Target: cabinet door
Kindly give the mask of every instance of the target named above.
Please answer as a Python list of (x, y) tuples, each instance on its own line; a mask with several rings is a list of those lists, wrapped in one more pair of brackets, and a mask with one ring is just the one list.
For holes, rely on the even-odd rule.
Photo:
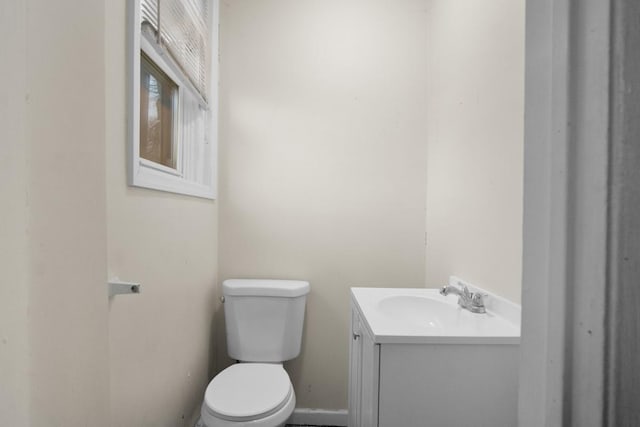
[(380, 345), (375, 343), (372, 337), (364, 329), (361, 334), (361, 406), (360, 411), (361, 427), (378, 427), (379, 384), (379, 379)]
[(378, 427), (378, 399), (380, 346), (374, 343), (373, 339), (364, 327), (356, 309), (352, 307), (351, 318), (351, 331), (349, 385), (349, 427)]
[(362, 351), (361, 328), (360, 321), (356, 311), (352, 306), (351, 315), (350, 352), (349, 381), (348, 407), (349, 427), (361, 427), (361, 384), (362, 375), (361, 364)]

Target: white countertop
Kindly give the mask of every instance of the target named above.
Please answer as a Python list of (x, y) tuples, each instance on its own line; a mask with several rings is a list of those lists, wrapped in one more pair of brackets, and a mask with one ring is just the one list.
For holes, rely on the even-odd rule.
[[(356, 287), (351, 289), (353, 304), (359, 312), (369, 333), (376, 343), (415, 344), (437, 343), (458, 344), (520, 344), (520, 309), (518, 305), (491, 294), (486, 298), (487, 314), (476, 314), (458, 307), (456, 295), (441, 296), (438, 289), (416, 288), (372, 288)], [(478, 290), (470, 287), (472, 291)]]

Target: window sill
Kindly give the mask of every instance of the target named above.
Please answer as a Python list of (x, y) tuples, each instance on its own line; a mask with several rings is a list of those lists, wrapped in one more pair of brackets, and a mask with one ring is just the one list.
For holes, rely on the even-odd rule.
[(215, 199), (215, 188), (212, 186), (208, 186), (194, 182), (185, 179), (174, 171), (171, 174), (159, 169), (157, 165), (152, 162), (144, 161), (140, 161), (135, 169), (130, 175), (129, 185), (137, 187), (146, 188), (208, 199)]

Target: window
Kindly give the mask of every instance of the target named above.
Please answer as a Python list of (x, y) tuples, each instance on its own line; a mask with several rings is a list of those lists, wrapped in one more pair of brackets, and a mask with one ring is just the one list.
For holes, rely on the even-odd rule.
[(131, 50), (131, 107), (129, 185), (137, 186), (213, 199), (216, 195), (215, 169), (217, 140), (217, 69), (212, 63), (212, 58), (217, 58), (217, 0), (138, 0), (133, 2), (130, 25), (132, 35)]
[(175, 170), (177, 166), (176, 157), (176, 130), (178, 99), (178, 86), (145, 55), (141, 53), (140, 78), (140, 116), (139, 157), (160, 164)]

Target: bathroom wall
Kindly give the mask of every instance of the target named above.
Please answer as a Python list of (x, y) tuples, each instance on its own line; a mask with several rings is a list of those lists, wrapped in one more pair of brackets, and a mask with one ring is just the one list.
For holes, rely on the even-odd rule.
[(436, 287), (444, 284), (451, 273), (516, 302), (520, 302), (522, 241), (524, 74), (524, 0), (460, 0), (456, 1), (432, 0), (428, 13), (428, 143), (426, 286)]
[[(347, 392), (349, 286), (419, 287), (424, 285), (424, 236), (426, 180), (427, 32), (426, 1), (402, 0), (315, 1), (311, 0), (238, 0), (221, 2), (220, 252), (219, 256), (220, 278), (247, 277), (305, 279), (311, 282), (302, 356), (286, 365), (293, 379), (299, 406), (341, 410), (347, 406)], [(219, 358), (224, 366), (224, 349), (221, 345)]]
[(109, 398), (106, 279), (104, 92), (104, 2), (100, 0), (54, 2), (31, 0), (27, 2), (2, 2), (0, 8), (2, 51), (1, 127), (1, 218), (0, 257), (2, 261), (2, 279), (0, 291), (0, 424), (8, 426), (109, 426), (108, 402)]
[[(217, 257), (216, 202), (128, 188), (125, 181), (126, 104), (125, 1), (69, 0), (57, 1), (0, 2), (0, 44), (5, 66), (0, 71), (5, 83), (0, 89), (0, 198), (0, 270), (0, 426), (28, 426), (193, 426), (189, 419), (200, 404), (209, 375)], [(107, 300), (107, 278), (117, 276), (143, 283), (142, 295)]]
[(0, 270), (2, 274), (0, 284), (0, 426), (24, 426), (28, 423), (29, 390), (28, 365), (28, 329), (27, 318), (28, 296), (27, 267), (28, 262), (27, 221), (27, 158), (25, 125), (26, 117), (26, 103), (24, 97), (26, 90), (25, 66), (26, 62), (26, 8), (20, 2), (0, 2), (0, 49), (2, 60), (9, 64), (18, 64), (14, 67), (0, 66), (0, 79), (11, 84), (0, 84)]
[(126, 14), (127, 0), (104, 1), (106, 17), (106, 86), (103, 92), (106, 97), (106, 160), (107, 192), (108, 276), (142, 283), (142, 294), (133, 296), (117, 296), (109, 302), (109, 337), (111, 426), (161, 427), (193, 426), (189, 418), (200, 405), (209, 376), (217, 271), (217, 202), (145, 189), (128, 187), (126, 183), (126, 123), (127, 42)]

